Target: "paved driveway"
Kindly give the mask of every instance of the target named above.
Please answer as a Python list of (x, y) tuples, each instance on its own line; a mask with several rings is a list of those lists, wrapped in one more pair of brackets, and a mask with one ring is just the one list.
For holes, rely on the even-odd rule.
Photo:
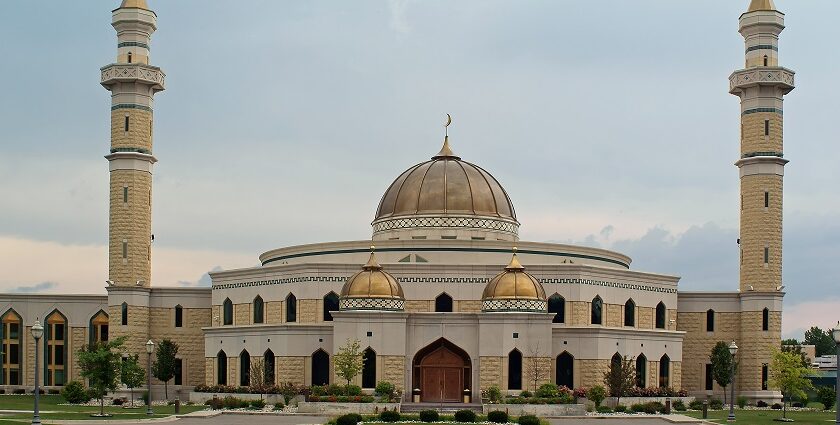
[[(225, 414), (209, 418), (183, 418), (174, 423), (178, 425), (322, 425), (329, 417), (319, 416), (308, 416), (298, 415), (276, 416), (229, 414)], [(626, 417), (617, 417), (613, 418), (590, 418), (550, 419), (550, 425), (621, 425), (625, 424), (636, 425), (663, 425), (675, 423), (661, 418), (644, 418), (636, 417), (631, 419)], [(684, 416), (686, 422), (675, 422), (683, 424), (703, 424), (698, 420), (690, 420)]]

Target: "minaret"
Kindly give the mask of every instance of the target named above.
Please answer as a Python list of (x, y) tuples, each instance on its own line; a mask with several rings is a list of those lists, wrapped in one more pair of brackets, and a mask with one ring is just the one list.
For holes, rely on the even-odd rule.
[(151, 282), (151, 236), (152, 167), (157, 160), (152, 153), (153, 111), (153, 95), (163, 89), (165, 75), (160, 68), (149, 65), (150, 38), (156, 27), (156, 14), (148, 8), (145, 0), (123, 0), (121, 6), (112, 12), (112, 26), (116, 29), (118, 45), (116, 62), (101, 68), (101, 84), (111, 92), (111, 135), (110, 154), (105, 157), (109, 160), (110, 180), (109, 247), (109, 279), (115, 286), (135, 286), (148, 287)]
[(784, 30), (784, 14), (776, 10), (772, 0), (752, 0), (747, 12), (740, 16), (739, 31), (745, 39), (745, 67), (730, 75), (730, 93), (739, 96), (741, 103), (741, 133), (740, 158), (735, 164), (740, 172), (740, 296), (741, 304), (739, 350), (739, 377), (736, 388), (739, 393), (756, 398), (767, 398), (771, 391), (765, 384), (772, 351), (779, 348), (781, 340), (782, 290), (782, 219), (784, 166), (789, 161), (783, 158), (783, 97), (794, 89), (794, 72), (779, 66), (778, 47), (779, 34)]

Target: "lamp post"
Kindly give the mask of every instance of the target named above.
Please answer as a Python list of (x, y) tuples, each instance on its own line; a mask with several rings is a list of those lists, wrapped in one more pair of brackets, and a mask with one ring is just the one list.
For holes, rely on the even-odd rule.
[(837, 399), (835, 405), (836, 414), (836, 418), (835, 423), (840, 425), (840, 320), (837, 325), (832, 331), (834, 340), (836, 344), (836, 352), (837, 356), (836, 365), (836, 395)]
[(35, 351), (34, 355), (35, 359), (34, 384), (34, 401), (33, 418), (31, 424), (36, 425), (41, 425), (41, 422), (39, 413), (39, 395), (40, 391), (39, 384), (39, 341), (43, 335), (44, 329), (37, 318), (35, 323), (31, 329), (31, 334), (35, 341)]
[(154, 349), (154, 343), (150, 338), (145, 345), (146, 350), (147, 354), (147, 389), (148, 393), (147, 402), (147, 406), (146, 415), (153, 415), (152, 407), (152, 400), (151, 377), (151, 356)]
[(730, 405), (729, 414), (727, 418), (727, 422), (733, 422), (736, 420), (734, 412), (734, 406), (735, 402), (734, 398), (735, 390), (734, 374), (735, 370), (735, 356), (737, 352), (738, 347), (733, 340), (728, 347), (730, 353), (732, 357), (732, 361), (730, 371), (730, 386), (731, 390), (730, 395)]

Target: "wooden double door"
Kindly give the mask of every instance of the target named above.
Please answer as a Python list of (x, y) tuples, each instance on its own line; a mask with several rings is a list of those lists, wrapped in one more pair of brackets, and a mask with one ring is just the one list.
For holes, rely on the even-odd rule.
[(461, 402), (464, 388), (464, 377), (467, 370), (465, 362), (459, 355), (445, 347), (441, 347), (426, 355), (420, 362), (421, 402)]

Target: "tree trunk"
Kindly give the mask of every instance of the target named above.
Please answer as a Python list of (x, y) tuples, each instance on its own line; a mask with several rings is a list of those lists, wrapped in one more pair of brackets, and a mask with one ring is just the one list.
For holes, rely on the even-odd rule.
[(100, 393), (100, 416), (104, 416), (104, 393)]
[(728, 384), (727, 386), (723, 386), (724, 404), (725, 406), (727, 403), (727, 390)]
[(164, 381), (165, 387), (165, 399), (168, 400), (168, 380), (166, 381)]
[(133, 388), (130, 388), (130, 391), (131, 403), (130, 405), (133, 409), (134, 405)]

